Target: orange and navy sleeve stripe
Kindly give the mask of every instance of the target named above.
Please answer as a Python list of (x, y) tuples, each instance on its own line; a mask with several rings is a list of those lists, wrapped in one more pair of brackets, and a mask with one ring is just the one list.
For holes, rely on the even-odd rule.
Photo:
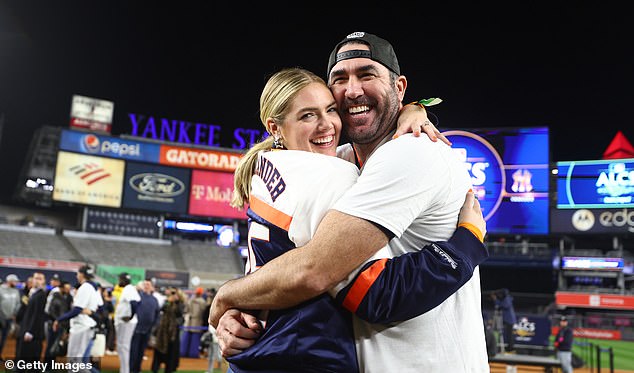
[(386, 324), (407, 320), (420, 315), (436, 307), (453, 294), (471, 278), (475, 267), (488, 258), (488, 251), (482, 241), (466, 227), (459, 227), (449, 241), (437, 242), (427, 245), (419, 250), (388, 259), (375, 260), (364, 264), (355, 278), (336, 294), (335, 301), (360, 318), (369, 322)]
[(249, 201), (249, 208), (258, 215), (262, 218), (280, 228), (288, 232), (292, 220), (292, 216), (286, 214), (276, 209), (270, 205), (254, 196), (250, 196)]
[(353, 283), (343, 301), (343, 307), (352, 312), (356, 312), (361, 302), (371, 287), (384, 269), (387, 261), (387, 259), (382, 259), (374, 262), (359, 274)]

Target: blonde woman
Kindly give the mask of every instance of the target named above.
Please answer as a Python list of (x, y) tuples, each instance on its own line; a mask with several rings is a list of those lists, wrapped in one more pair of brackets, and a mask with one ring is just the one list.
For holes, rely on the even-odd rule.
[[(260, 117), (270, 136), (252, 147), (243, 158), (236, 171), (233, 207), (249, 206), (249, 251), (245, 271), (247, 275), (278, 256), (309, 241), (329, 208), (357, 179), (360, 170), (354, 163), (336, 157), (342, 124), (334, 98), (323, 80), (311, 72), (298, 68), (280, 70), (267, 81), (260, 100)], [(220, 345), (234, 372), (264, 371), (289, 372), (358, 371), (350, 312), (340, 306), (341, 300), (324, 294), (292, 308), (263, 311), (258, 314), (262, 324), (251, 315), (230, 309), (218, 326)], [(397, 310), (376, 316), (375, 322), (389, 322), (423, 313), (443, 301), (470, 278), (474, 267), (487, 257), (481, 241), (470, 231), (482, 236), (486, 228), (477, 200), (469, 192), (460, 221), (469, 229), (459, 228), (450, 241), (434, 244), (437, 250), (424, 250), (387, 260), (380, 281), (404, 288), (400, 296), (389, 297), (380, 289), (366, 293), (366, 307), (382, 307)], [(409, 297), (422, 300), (416, 305), (406, 304)], [(221, 338), (226, 331), (231, 331), (232, 341)], [(457, 244), (469, 255), (459, 253), (452, 247)], [(399, 274), (404, 271), (415, 274), (407, 278)], [(339, 291), (350, 292), (344, 285)], [(341, 242), (341, 249), (345, 251), (345, 242)]]

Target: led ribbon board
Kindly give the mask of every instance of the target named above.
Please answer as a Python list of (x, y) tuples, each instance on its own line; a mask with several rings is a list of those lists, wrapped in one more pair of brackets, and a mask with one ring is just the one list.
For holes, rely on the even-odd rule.
[(558, 173), (557, 182), (557, 209), (574, 209), (585, 208), (590, 209), (613, 208), (634, 208), (634, 159), (614, 159), (612, 160), (604, 160), (557, 162)]
[(510, 128), (480, 129), (471, 131), (453, 130), (442, 132), (453, 143), (452, 147), (465, 163), (466, 168), (470, 174), (474, 191), (480, 202), (487, 224), (487, 232), (495, 234), (548, 234), (549, 202), (548, 198), (549, 186), (549, 138), (548, 129), (544, 127), (535, 128)]

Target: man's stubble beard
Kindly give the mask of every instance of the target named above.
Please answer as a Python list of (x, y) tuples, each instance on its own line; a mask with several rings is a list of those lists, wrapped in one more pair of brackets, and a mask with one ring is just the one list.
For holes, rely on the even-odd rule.
[(400, 101), (395, 91), (390, 91), (388, 99), (383, 101), (384, 103), (380, 110), (374, 109), (382, 114), (375, 116), (374, 121), (370, 127), (370, 131), (361, 131), (359, 132), (351, 130), (352, 127), (347, 124), (349, 123), (343, 123), (347, 136), (353, 143), (362, 145), (371, 143), (383, 138), (396, 127), (398, 116), (400, 109)]

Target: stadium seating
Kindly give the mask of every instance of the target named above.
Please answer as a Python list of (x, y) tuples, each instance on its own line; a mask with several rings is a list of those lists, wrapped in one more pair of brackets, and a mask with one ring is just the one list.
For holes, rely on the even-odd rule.
[(240, 274), (244, 272), (244, 266), (238, 250), (234, 248), (221, 247), (207, 242), (188, 240), (174, 241), (179, 248), (187, 270), (217, 273)]
[(0, 224), (0, 256), (46, 259), (64, 260), (73, 261), (78, 259), (73, 250), (65, 245), (63, 241), (56, 233), (54, 229), (14, 225)]

